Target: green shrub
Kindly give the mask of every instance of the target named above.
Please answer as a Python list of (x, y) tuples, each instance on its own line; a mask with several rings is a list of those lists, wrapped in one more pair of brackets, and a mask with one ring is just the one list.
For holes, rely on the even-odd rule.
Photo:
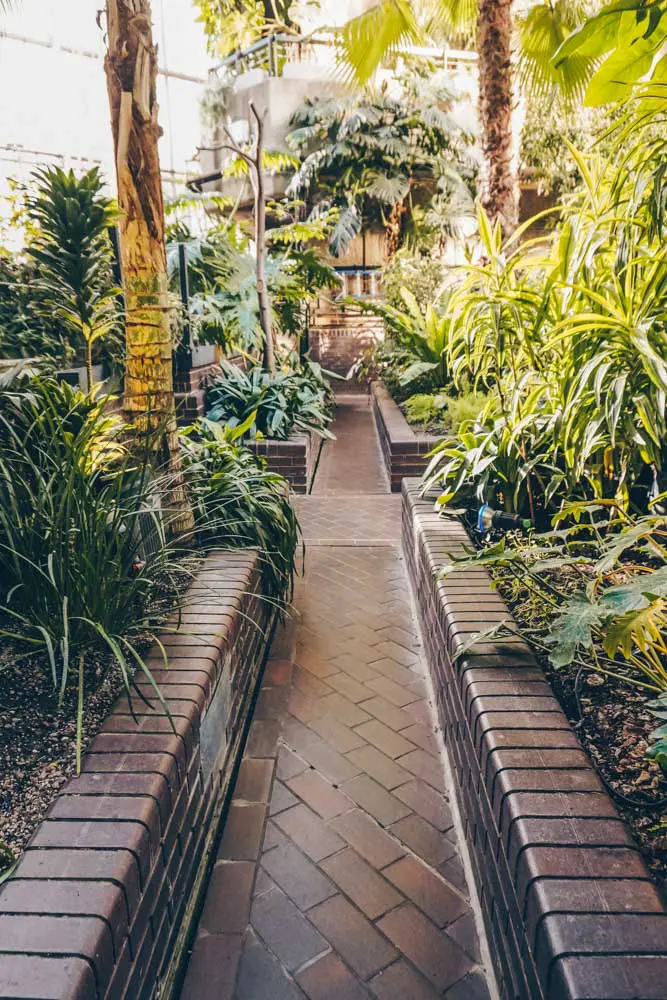
[[(173, 602), (162, 599), (177, 592), (179, 552), (167, 544), (164, 520), (156, 511), (160, 483), (150, 468), (132, 459), (123, 445), (124, 426), (120, 418), (105, 411), (106, 400), (99, 400), (50, 379), (38, 378), (0, 392), (0, 637), (17, 643), (21, 656), (42, 655), (48, 664), (54, 692), (61, 702), (77, 673), (82, 711), (83, 691), (101, 682), (100, 663), (117, 662), (129, 695), (137, 665), (148, 673), (140, 654), (140, 645), (155, 632)], [(107, 652), (106, 660), (88, 654), (96, 649)], [(143, 550), (142, 543), (149, 535), (153, 543)]]
[(404, 406), (409, 423), (428, 425), (437, 425), (442, 431), (456, 434), (463, 422), (476, 420), (484, 409), (488, 401), (487, 395), (481, 392), (469, 391), (457, 397), (443, 394), (416, 394), (405, 400)]
[(323, 437), (332, 437), (328, 427), (333, 415), (331, 388), (319, 365), (308, 360), (299, 368), (289, 367), (273, 375), (256, 366), (247, 371), (223, 361), (220, 374), (209, 388), (207, 395), (207, 415), (209, 419), (233, 427), (247, 424), (247, 432), (250, 437), (260, 436), (285, 441), (292, 433), (313, 431)]
[(290, 593), (299, 528), (295, 512), (289, 501), (288, 486), (282, 477), (267, 470), (263, 462), (241, 446), (238, 439), (244, 428), (223, 428), (213, 421), (202, 419), (184, 430), (181, 436), (185, 473), (194, 513), (198, 536), (207, 547), (230, 548), (255, 547), (259, 549), (265, 588), (274, 598), (281, 599)]
[(405, 400), (404, 407), (409, 422), (416, 424), (429, 424), (437, 422), (442, 422), (447, 401), (446, 397), (439, 395), (432, 395), (424, 393), (418, 393)]
[(477, 420), (485, 408), (488, 402), (488, 394), (478, 391), (467, 391), (458, 396), (448, 396), (443, 414), (443, 420), (448, 430), (457, 435), (461, 425), (468, 421), (473, 421)]
[(404, 308), (402, 289), (406, 288), (415, 298), (420, 307), (424, 309), (430, 304), (436, 302), (443, 285), (443, 266), (440, 261), (426, 254), (414, 252), (402, 247), (382, 269), (382, 288), (384, 297), (388, 305), (399, 310)]

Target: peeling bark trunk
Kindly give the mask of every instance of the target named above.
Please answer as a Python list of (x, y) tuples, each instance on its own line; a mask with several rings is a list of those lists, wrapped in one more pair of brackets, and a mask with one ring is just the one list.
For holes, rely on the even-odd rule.
[(257, 182), (257, 193), (255, 209), (256, 272), (256, 279), (259, 309), (260, 324), (262, 328), (264, 339), (264, 368), (274, 375), (276, 368), (271, 309), (266, 280), (266, 211), (263, 181), (260, 170)]
[(263, 167), (264, 137), (264, 128), (266, 113), (260, 114), (251, 102), (250, 109), (254, 119), (255, 137), (254, 149), (250, 168), (253, 178), (256, 262), (256, 281), (259, 311), (259, 317), (264, 339), (263, 361), (264, 369), (275, 375), (275, 353), (273, 332), (272, 313), (266, 278), (266, 260), (267, 256), (266, 239), (266, 210)]
[(193, 521), (181, 469), (173, 386), (172, 351), (164, 227), (164, 209), (158, 149), (159, 127), (156, 93), (157, 51), (153, 43), (150, 0), (106, 0), (108, 47), (105, 63), (116, 163), (119, 209), (119, 243), (126, 308), (126, 367), (124, 409), (139, 442), (151, 448), (168, 469), (170, 478), (171, 531), (178, 534), (192, 530)]
[(518, 205), (517, 182), (512, 170), (512, 76), (511, 53), (512, 25), (512, 0), (478, 0), (478, 27), (477, 48), (479, 59), (479, 113), (481, 128), (481, 142), (485, 163), (481, 195), (482, 205), (493, 222), (499, 218), (504, 234), (508, 235), (515, 229), (518, 221)]
[(385, 236), (385, 249), (386, 255), (389, 260), (393, 259), (400, 248), (402, 242), (408, 208), (407, 201), (403, 200), (394, 205), (387, 221)]

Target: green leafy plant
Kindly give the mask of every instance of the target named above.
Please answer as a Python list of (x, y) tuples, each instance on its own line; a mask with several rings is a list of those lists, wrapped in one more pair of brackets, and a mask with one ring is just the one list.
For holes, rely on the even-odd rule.
[(548, 626), (541, 639), (553, 666), (559, 668), (575, 662), (657, 693), (667, 691), (667, 666), (664, 636), (667, 589), (667, 521), (663, 514), (632, 518), (613, 501), (567, 503), (554, 518), (554, 529), (523, 541), (505, 536), (471, 556), (452, 558), (440, 571), (442, 577), (461, 567), (473, 564), (505, 569), (513, 575), (526, 575), (526, 586), (548, 605)]
[(4, 256), (0, 255), (0, 357), (4, 359), (17, 358), (41, 358), (56, 364), (66, 365), (72, 359), (73, 349), (66, 332), (54, 316), (49, 315), (46, 304), (42, 302), (36, 262), (28, 258)]
[(447, 396), (443, 419), (448, 429), (456, 434), (463, 423), (476, 420), (484, 410), (489, 401), (486, 393), (472, 390), (473, 391), (463, 391), (459, 396)]
[(399, 376), (400, 383), (406, 388), (419, 379), (426, 376), (437, 388), (445, 388), (451, 381), (448, 363), (448, 346), (449, 322), (447, 313), (438, 312), (430, 303), (423, 311), (412, 291), (402, 288), (401, 295), (405, 308), (401, 309), (381, 303), (366, 303), (363, 308), (383, 316), (393, 344), (400, 354), (402, 371)]
[(332, 437), (328, 427), (332, 417), (332, 396), (330, 386), (318, 363), (307, 361), (298, 369), (289, 365), (274, 376), (257, 366), (244, 370), (225, 361), (221, 366), (221, 373), (213, 382), (207, 391), (207, 415), (209, 419), (232, 427), (245, 426), (249, 437), (263, 437), (285, 440), (294, 432), (314, 432), (323, 437)]
[[(165, 539), (169, 511), (159, 512), (158, 495), (161, 488), (149, 465), (143, 466), (125, 452), (123, 421), (106, 411), (107, 401), (40, 376), (4, 389), (0, 395), (0, 637), (16, 644), (18, 657), (43, 657), (49, 670), (54, 693), (61, 703), (74, 682), (79, 684), (79, 754), (85, 691), (102, 681), (100, 662), (117, 664), (128, 694), (132, 694), (134, 672), (139, 667), (153, 683), (141, 654), (141, 644), (151, 638), (173, 606), (173, 596), (178, 590), (180, 555)], [(87, 656), (92, 649), (106, 653), (106, 658)], [(165, 607), (164, 594), (173, 595)]]
[(344, 254), (352, 241), (367, 223), (381, 223), (386, 227), (388, 248), (393, 254), (403, 242), (412, 222), (414, 205), (429, 198), (445, 174), (453, 190), (466, 197), (464, 211), (470, 212), (476, 176), (476, 164), (467, 151), (472, 138), (449, 116), (452, 94), (441, 81), (416, 77), (405, 81), (401, 98), (390, 96), (386, 90), (326, 99), (308, 99), (290, 120), (294, 129), (287, 138), (290, 145), (302, 155), (303, 161), (290, 184), (290, 194), (305, 198), (315, 216), (336, 209), (337, 220), (329, 239), (330, 250), (336, 256)]
[(290, 503), (285, 481), (281, 476), (267, 471), (262, 461), (242, 447), (241, 440), (252, 420), (252, 413), (244, 425), (222, 427), (211, 420), (201, 419), (183, 431), (181, 438), (184, 467), (199, 537), (206, 546), (225, 548), (258, 547), (265, 587), (270, 598), (281, 600), (290, 595), (299, 527), (295, 512)]
[(578, 62), (587, 61), (585, 104), (594, 105), (625, 101), (637, 93), (649, 102), (665, 105), (664, 87), (667, 82), (667, 63), (664, 53), (664, 44), (667, 37), (667, 3), (663, 0), (616, 0), (598, 10), (562, 41), (552, 60), (553, 67), (557, 70), (567, 69)]
[(382, 295), (387, 304), (399, 310), (404, 308), (402, 289), (405, 288), (412, 293), (421, 309), (425, 309), (429, 304), (437, 306), (442, 291), (444, 272), (442, 261), (430, 255), (422, 249), (423, 245), (420, 240), (420, 246), (415, 250), (406, 247), (399, 249), (393, 258), (382, 268), (381, 277)]
[(27, 214), (36, 231), (27, 251), (38, 266), (36, 285), (40, 296), (39, 304), (47, 316), (61, 323), (74, 343), (84, 346), (89, 389), (92, 385), (93, 352), (97, 345), (118, 335), (120, 290), (114, 285), (112, 274), (112, 251), (108, 230), (115, 219), (115, 210), (111, 201), (101, 194), (102, 181), (97, 167), (78, 177), (55, 166), (37, 170), (32, 176), (37, 189), (28, 195), (26, 202)]
[(416, 424), (428, 424), (441, 421), (448, 401), (445, 396), (420, 393), (412, 396), (405, 400), (404, 407), (409, 422)]
[[(634, 518), (613, 500), (566, 503), (554, 518), (552, 530), (523, 539), (506, 535), (473, 554), (450, 558), (440, 571), (442, 577), (464, 567), (485, 565), (500, 579), (513, 580), (526, 592), (535, 609), (525, 638), (548, 656), (554, 668), (561, 669), (570, 665), (617, 679), (658, 697), (649, 704), (659, 720), (667, 719), (667, 517), (657, 513)], [(664, 724), (657, 729), (649, 755), (666, 764), (667, 733)]]
[[(195, 340), (217, 344), (227, 352), (237, 350), (257, 354), (261, 351), (262, 333), (259, 318), (259, 305), (256, 286), (255, 262), (249, 242), (235, 225), (226, 225), (208, 232), (205, 238), (195, 238), (186, 232), (179, 233), (179, 240), (171, 242), (167, 249), (168, 264), (173, 290), (178, 289), (178, 243), (183, 243), (185, 247), (191, 294), (189, 316)], [(323, 289), (338, 287), (338, 280), (332, 268), (321, 262), (313, 250), (301, 246), (286, 224), (273, 239), (266, 237), (272, 248), (267, 260), (267, 278), (274, 321), (281, 334), (298, 338), (305, 331), (308, 305)]]
[(548, 240), (521, 242), (522, 229), (507, 243), (481, 212), (479, 222), (484, 259), (470, 266), (448, 303), (447, 361), (455, 385), (467, 384), (493, 390), (493, 399), (479, 422), (461, 427), (458, 443), (445, 442), (428, 470), (428, 485), (433, 486), (440, 470), (449, 500), (460, 490), (476, 490), (478, 496), (503, 506), (534, 518), (542, 511), (555, 511), (563, 498), (615, 497), (628, 507), (662, 467), (667, 381), (665, 306), (667, 299), (667, 258), (657, 222), (665, 208), (655, 200), (655, 158), (663, 147), (658, 143), (629, 149), (620, 142), (610, 159), (573, 153), (585, 183), (577, 198), (562, 212), (559, 230)]

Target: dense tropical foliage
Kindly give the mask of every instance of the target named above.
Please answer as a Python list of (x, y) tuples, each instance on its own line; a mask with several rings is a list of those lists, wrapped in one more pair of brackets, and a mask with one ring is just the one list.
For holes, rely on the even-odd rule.
[(436, 191), (447, 199), (453, 219), (471, 212), (477, 169), (470, 147), (472, 138), (451, 115), (453, 95), (442, 79), (414, 73), (394, 94), (384, 87), (378, 91), (326, 99), (309, 99), (292, 117), (288, 141), (303, 159), (291, 182), (290, 193), (303, 198), (315, 214), (335, 210), (337, 219), (329, 238), (331, 253), (341, 255), (364, 227), (380, 224), (386, 229), (388, 254), (392, 256), (422, 219)]
[(293, 433), (312, 431), (323, 437), (332, 437), (327, 427), (333, 417), (333, 395), (330, 383), (318, 364), (307, 360), (302, 364), (292, 357), (286, 359), (285, 365), (274, 374), (265, 371), (258, 365), (245, 370), (235, 364), (223, 363), (220, 373), (212, 382), (207, 392), (207, 417), (230, 428), (242, 427), (249, 438), (265, 438), (285, 440)]
[(109, 231), (115, 220), (115, 211), (112, 201), (103, 194), (103, 180), (97, 167), (76, 177), (73, 171), (50, 167), (33, 172), (18, 209), (18, 221), (24, 222), (27, 241), (24, 253), (13, 257), (8, 254), (0, 257), (0, 352), (3, 357), (44, 357), (61, 364), (71, 364), (78, 358), (85, 363), (90, 380), (93, 362), (109, 361), (116, 367), (120, 367), (123, 351), (120, 329), (120, 299), (113, 272), (113, 254)]

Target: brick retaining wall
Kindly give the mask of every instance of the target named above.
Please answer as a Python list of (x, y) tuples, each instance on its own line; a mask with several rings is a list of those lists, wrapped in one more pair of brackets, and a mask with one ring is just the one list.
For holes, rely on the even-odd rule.
[(430, 501), (420, 499), (416, 480), (403, 483), (403, 542), (436, 695), (438, 714), (450, 755), (471, 860), (503, 1000), (663, 1000), (667, 995), (667, 913), (638, 851), (527, 645), (520, 638), (483, 642), (454, 663), (456, 651), (474, 633), (512, 617), (484, 568), (463, 570), (440, 582), (433, 575), (448, 553), (460, 552), (469, 539), (460, 521), (439, 519)]
[(368, 314), (356, 315), (353, 311), (351, 315), (344, 313), (338, 316), (322, 317), (318, 322), (322, 325), (312, 325), (308, 331), (309, 357), (321, 364), (324, 368), (344, 377), (364, 353), (384, 339), (384, 324), (382, 319)]
[(380, 382), (374, 382), (371, 387), (373, 410), (386, 469), (390, 480), (392, 492), (400, 492), (403, 478), (422, 475), (429, 463), (428, 454), (437, 442), (437, 438), (430, 435), (416, 433), (410, 425), (386, 388)]
[(160, 637), (168, 654), (168, 670), (157, 646), (147, 660), (173, 714), (175, 733), (149, 684), (139, 678), (139, 689), (155, 702), (153, 708), (135, 702), (138, 722), (130, 714), (126, 698), (120, 698), (86, 754), (81, 775), (67, 782), (35, 833), (11, 878), (0, 888), (0, 998), (66, 1000), (144, 1000), (155, 996), (159, 983), (167, 996), (183, 952), (233, 769), (237, 759), (273, 621), (271, 606), (262, 599), (255, 552), (211, 553), (191, 585), (179, 623)]
[(314, 434), (294, 434), (286, 441), (265, 439), (260, 441), (243, 441), (246, 448), (265, 459), (268, 470), (283, 476), (289, 482), (294, 492), (301, 494), (307, 494), (320, 445), (320, 438)]

